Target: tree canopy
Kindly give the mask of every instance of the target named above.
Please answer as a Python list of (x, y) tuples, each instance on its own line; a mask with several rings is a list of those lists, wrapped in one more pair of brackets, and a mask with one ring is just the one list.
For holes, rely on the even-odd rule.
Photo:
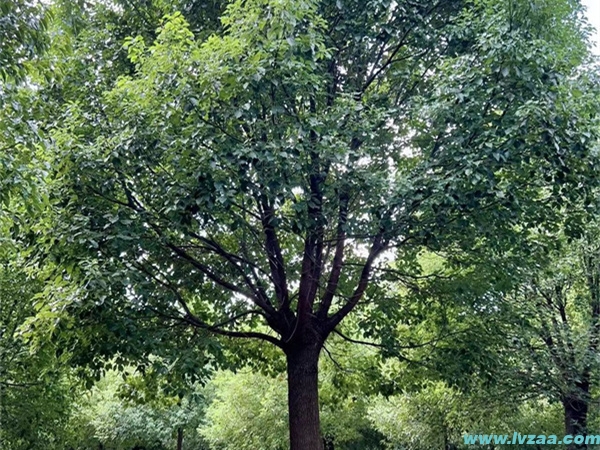
[[(319, 357), (333, 337), (370, 344), (384, 356), (424, 365), (418, 377), (434, 377), (437, 384), (418, 383), (426, 399), (444, 397), (469, 384), (469, 368), (480, 368), (493, 378), (505, 363), (502, 330), (486, 335), (493, 320), (512, 328), (518, 308), (540, 307), (520, 290), (540, 274), (534, 260), (587, 233), (596, 195), (598, 89), (580, 5), (577, 1), (413, 0), (291, 0), (57, 2), (41, 5), (0, 1), (3, 73), (0, 136), (1, 141), (6, 231), (32, 277), (44, 281), (39, 293), (26, 303), (27, 323), (67, 350), (69, 362), (100, 378), (106, 369), (131, 370), (168, 378), (173, 391), (182, 393), (217, 369), (251, 365), (265, 376), (287, 373), (290, 449), (323, 450), (318, 390)], [(421, 395), (394, 392), (405, 409)], [(598, 326), (592, 298), (588, 331)], [(515, 311), (503, 307), (512, 294), (519, 297)], [(521, 324), (519, 338), (528, 343), (530, 329)], [(500, 353), (495, 363), (482, 356), (491, 349)], [(546, 339), (544, 320), (536, 324), (538, 337)], [(432, 345), (439, 351), (430, 357), (420, 348)]]

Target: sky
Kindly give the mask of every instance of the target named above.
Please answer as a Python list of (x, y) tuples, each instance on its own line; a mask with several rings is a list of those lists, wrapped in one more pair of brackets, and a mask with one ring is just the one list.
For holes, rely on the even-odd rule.
[(593, 38), (596, 44), (595, 51), (596, 54), (600, 55), (600, 0), (582, 0), (583, 5), (587, 7), (587, 17), (591, 25), (596, 28), (596, 32)]

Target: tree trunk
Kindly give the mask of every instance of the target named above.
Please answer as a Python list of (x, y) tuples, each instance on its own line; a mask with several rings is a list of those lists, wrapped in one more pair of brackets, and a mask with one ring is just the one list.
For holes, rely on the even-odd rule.
[(180, 426), (177, 430), (177, 450), (182, 450), (183, 448), (183, 430)]
[(318, 390), (318, 362), (321, 345), (309, 345), (295, 346), (286, 350), (288, 383), (288, 400), (289, 416), (290, 450), (324, 450), (320, 429)]
[(324, 450), (335, 450), (335, 444), (333, 438), (329, 437), (324, 437), (323, 440)]
[[(585, 435), (587, 431), (587, 426), (588, 404), (586, 400), (579, 395), (576, 396), (563, 398), (562, 404), (563, 402), (565, 421), (565, 434), (574, 436), (579, 435)], [(587, 447), (586, 443), (580, 444), (573, 443), (568, 446), (568, 450), (575, 450), (586, 449)]]

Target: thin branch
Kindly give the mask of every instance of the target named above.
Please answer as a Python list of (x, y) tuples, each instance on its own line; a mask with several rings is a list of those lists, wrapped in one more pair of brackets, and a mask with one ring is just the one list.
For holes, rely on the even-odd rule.
[(385, 346), (374, 342), (364, 341), (352, 338), (344, 334), (336, 328), (332, 330), (334, 331), (333, 332), (338, 335), (345, 340), (349, 342), (357, 344), (370, 346), (378, 348), (385, 348)]
[(349, 370), (345, 369), (339, 362), (335, 360), (333, 356), (329, 350), (326, 346), (327, 345), (323, 345), (323, 349), (329, 358), (338, 369), (344, 372), (349, 372)]

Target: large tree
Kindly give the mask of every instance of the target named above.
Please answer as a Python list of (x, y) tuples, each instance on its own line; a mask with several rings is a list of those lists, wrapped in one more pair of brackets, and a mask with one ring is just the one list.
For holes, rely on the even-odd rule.
[[(92, 325), (115, 315), (124, 319), (110, 331), (129, 341), (119, 356), (147, 348), (131, 344), (132, 332), (141, 322), (186, 334), (188, 346), (212, 343), (195, 339), (206, 334), (266, 341), (286, 354), (291, 448), (297, 450), (323, 449), (319, 426), (318, 359), (325, 342), (357, 308), (372, 316), (375, 331), (388, 319), (385, 312), (394, 307), (388, 296), (379, 296), (388, 279), (416, 273), (415, 256), (423, 247), (452, 253), (456, 249), (501, 253), (515, 245), (529, 223), (548, 223), (560, 206), (586, 193), (594, 109), (593, 87), (581, 69), (587, 52), (575, 2), (460, 0), (341, 1), (237, 0), (221, 11), (207, 2), (205, 10), (216, 14), (170, 13), (155, 33), (155, 1), (143, 6), (132, 29), (139, 35), (125, 41), (129, 60), (121, 52), (123, 17), (132, 17), (131, 4), (98, 4), (87, 29), (73, 35), (73, 54), (62, 67), (63, 77), (43, 91), (61, 114), (51, 125), (52, 141), (47, 156), (53, 171), (48, 191), (53, 208), (33, 228), (33, 236), (47, 264), (64, 271), (64, 279), (81, 281), (81, 291), (68, 308), (79, 325)], [(109, 344), (88, 337), (88, 343), (105, 351)], [(401, 271), (388, 267), (392, 257)], [(166, 339), (147, 342), (169, 345)]]

